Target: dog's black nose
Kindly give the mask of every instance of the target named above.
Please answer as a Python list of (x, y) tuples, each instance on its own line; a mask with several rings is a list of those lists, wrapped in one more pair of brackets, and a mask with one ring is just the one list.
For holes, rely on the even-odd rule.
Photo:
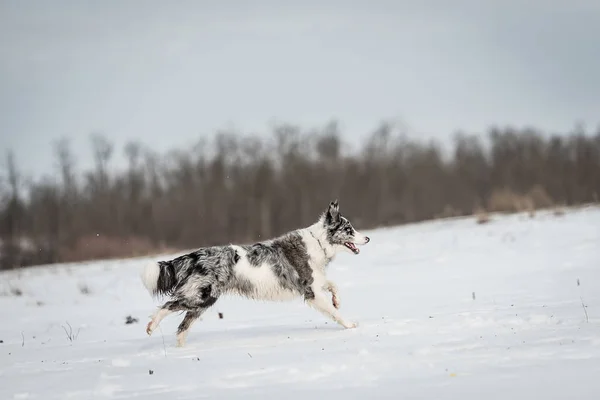
[(366, 236), (365, 235), (366, 241), (366, 243), (369, 243), (370, 242), (370, 238)]

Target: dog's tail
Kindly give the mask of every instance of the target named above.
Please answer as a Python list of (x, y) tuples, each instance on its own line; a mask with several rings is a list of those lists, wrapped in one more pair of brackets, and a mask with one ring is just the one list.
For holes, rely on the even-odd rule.
[(171, 262), (159, 261), (157, 262), (149, 262), (144, 268), (141, 273), (141, 279), (144, 285), (153, 297), (168, 294), (170, 293), (177, 283), (177, 278), (175, 268)]

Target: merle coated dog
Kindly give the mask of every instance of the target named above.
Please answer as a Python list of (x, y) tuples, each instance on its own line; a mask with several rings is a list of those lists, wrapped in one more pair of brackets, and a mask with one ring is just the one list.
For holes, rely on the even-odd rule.
[[(145, 267), (141, 276), (144, 285), (153, 296), (167, 295), (171, 299), (160, 307), (149, 322), (146, 330), (149, 336), (157, 328), (163, 318), (174, 312), (187, 311), (177, 330), (177, 346), (183, 346), (192, 323), (196, 320), (224, 294), (236, 294), (251, 299), (280, 301), (303, 297), (306, 303), (346, 328), (355, 328), (356, 324), (345, 320), (338, 311), (340, 304), (336, 285), (326, 278), (326, 268), (338, 252), (345, 250), (357, 255), (360, 251), (357, 246), (367, 244), (371, 240), (355, 230), (350, 221), (341, 215), (337, 200), (330, 203), (328, 208), (313, 225), (287, 233), (277, 238), (249, 245), (227, 245), (202, 248), (168, 261), (153, 262)], [(331, 292), (332, 300), (326, 296), (324, 291)]]

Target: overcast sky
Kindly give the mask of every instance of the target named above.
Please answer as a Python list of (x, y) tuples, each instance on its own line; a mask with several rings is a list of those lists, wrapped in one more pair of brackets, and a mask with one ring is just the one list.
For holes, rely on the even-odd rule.
[(568, 130), (581, 120), (591, 130), (600, 123), (600, 2), (596, 0), (476, 1), (308, 1), (169, 1), (0, 0), (0, 149), (14, 149), (20, 166), (33, 175), (49, 171), (53, 166), (51, 142), (62, 136), (72, 137), (80, 167), (90, 167), (89, 133), (100, 131), (120, 146), (130, 139), (139, 139), (159, 151), (194, 143), (201, 135), (210, 135), (219, 128), (234, 127), (244, 131), (265, 131), (273, 121), (293, 122), (307, 127), (323, 124), (332, 118), (338, 119), (349, 140), (359, 140), (383, 119), (394, 118), (403, 121), (411, 135), (448, 139), (455, 130), (483, 131), (491, 124), (533, 125), (550, 130)]

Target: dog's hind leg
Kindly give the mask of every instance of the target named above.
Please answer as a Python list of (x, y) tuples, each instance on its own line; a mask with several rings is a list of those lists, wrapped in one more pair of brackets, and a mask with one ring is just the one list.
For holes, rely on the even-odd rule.
[(180, 324), (177, 331), (177, 347), (184, 347), (188, 332), (192, 324), (207, 310), (217, 301), (218, 297), (215, 297), (207, 293), (211, 292), (205, 292), (205, 298), (202, 302), (197, 309), (189, 310), (186, 314), (183, 320)]
[(309, 305), (319, 311), (347, 329), (354, 328), (358, 325), (357, 324), (346, 321), (341, 315), (338, 311), (328, 299), (320, 292), (316, 293), (314, 298), (307, 301)]
[(180, 324), (177, 331), (177, 347), (182, 347), (185, 345), (185, 341), (189, 330), (191, 326), (201, 315), (206, 309), (197, 309), (199, 310), (187, 311), (185, 316), (183, 320)]
[(158, 309), (152, 317), (151, 321), (147, 325), (146, 331), (148, 335), (152, 335), (153, 331), (157, 328), (162, 320), (167, 316), (174, 312), (188, 310), (189, 308), (184, 305), (181, 301), (177, 300), (173, 300), (166, 303)]

